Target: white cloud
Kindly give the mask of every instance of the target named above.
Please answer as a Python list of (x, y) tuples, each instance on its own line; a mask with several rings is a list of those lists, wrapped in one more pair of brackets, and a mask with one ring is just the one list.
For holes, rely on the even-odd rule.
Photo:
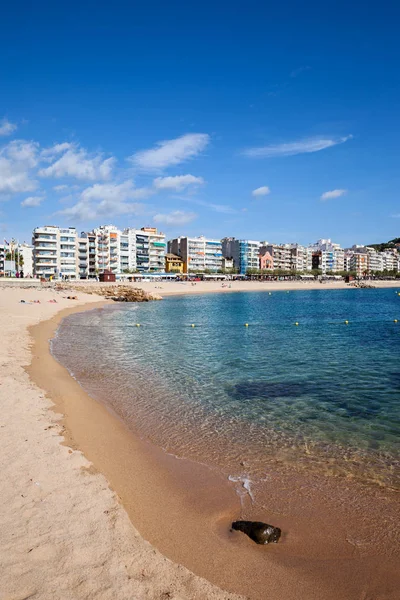
[(51, 147), (47, 148), (44, 149), (41, 153), (43, 157), (52, 157), (63, 152), (73, 148), (75, 146), (71, 143), (67, 142), (63, 142), (63, 143), (56, 144)]
[(69, 189), (69, 186), (64, 184), (60, 185), (58, 185), (53, 187), (53, 190), (57, 192), (58, 193), (63, 192)]
[(400, 213), (395, 214), (391, 215), (392, 218), (400, 218)]
[(324, 201), (337, 198), (342, 196), (346, 194), (348, 190), (344, 189), (337, 189), (325, 192), (321, 195), (320, 200)]
[(201, 177), (197, 177), (190, 174), (185, 175), (164, 177), (159, 177), (153, 180), (153, 184), (156, 189), (161, 190), (166, 190), (183, 191), (187, 187), (191, 185), (200, 185), (204, 184), (204, 179)]
[(157, 223), (168, 225), (183, 225), (188, 223), (194, 220), (198, 216), (194, 213), (177, 210), (167, 214), (156, 214), (153, 219)]
[(289, 156), (306, 153), (314, 153), (345, 142), (352, 138), (352, 135), (348, 135), (340, 138), (308, 138), (293, 142), (289, 142), (277, 145), (273, 145), (244, 149), (243, 154), (251, 158), (264, 158), (284, 156)]
[(101, 184), (95, 184), (83, 190), (76, 204), (57, 213), (71, 220), (84, 221), (91, 221), (103, 217), (111, 217), (121, 215), (143, 214), (144, 210), (144, 206), (139, 203), (132, 202), (133, 199), (143, 198), (153, 192), (145, 188), (135, 188), (132, 180), (128, 180), (120, 184), (113, 183)]
[(120, 184), (113, 183), (101, 184), (96, 184), (82, 191), (81, 198), (84, 200), (95, 200), (106, 199), (110, 201), (118, 201), (123, 202), (129, 199), (134, 199), (143, 198), (152, 194), (152, 190), (147, 188), (135, 188), (134, 184), (132, 180), (127, 180)]
[(270, 188), (267, 186), (262, 186), (252, 191), (252, 196), (256, 197), (256, 198), (268, 195), (269, 193), (270, 195)]
[(17, 125), (12, 123), (5, 118), (3, 118), (0, 122), (0, 136), (6, 136), (10, 135), (17, 129)]
[(63, 177), (74, 177), (81, 180), (93, 181), (94, 180), (105, 180), (110, 177), (115, 163), (115, 158), (103, 159), (103, 155), (99, 153), (90, 155), (86, 149), (66, 143), (54, 146), (42, 152), (42, 156), (49, 156), (53, 159), (57, 154), (63, 153), (61, 157), (48, 167), (44, 168), (39, 171), (39, 176), (44, 177), (62, 178)]
[(190, 159), (196, 156), (205, 149), (209, 142), (210, 138), (208, 134), (196, 133), (184, 135), (175, 139), (158, 142), (155, 148), (138, 152), (128, 159), (137, 167), (145, 171), (158, 170), (177, 165)]
[(38, 163), (38, 144), (22, 140), (15, 140), (0, 148), (0, 194), (9, 194), (34, 191), (38, 185), (36, 181), (32, 177), (32, 170)]
[(36, 207), (40, 206), (44, 199), (44, 197), (36, 196), (30, 196), (21, 202), (21, 206), (24, 207)]

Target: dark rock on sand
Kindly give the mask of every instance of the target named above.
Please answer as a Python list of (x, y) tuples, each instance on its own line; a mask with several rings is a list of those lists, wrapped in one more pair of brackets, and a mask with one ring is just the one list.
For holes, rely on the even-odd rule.
[(262, 522), (244, 521), (236, 521), (232, 523), (232, 529), (241, 531), (250, 537), (255, 543), (264, 545), (270, 543), (277, 543), (281, 535), (281, 529)]

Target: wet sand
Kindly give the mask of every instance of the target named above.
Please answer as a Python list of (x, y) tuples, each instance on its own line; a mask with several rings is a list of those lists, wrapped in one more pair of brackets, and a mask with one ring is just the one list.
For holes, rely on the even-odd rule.
[(172, 560), (183, 565), (224, 589), (256, 599), (356, 600), (363, 598), (396, 599), (400, 583), (396, 570), (397, 551), (399, 539), (398, 522), (398, 506), (395, 493), (341, 479), (302, 475), (288, 469), (278, 468), (270, 470), (264, 491), (265, 505), (256, 515), (248, 501), (244, 511), (246, 516), (269, 522), (282, 528), (283, 534), (280, 544), (259, 548), (241, 533), (229, 531), (230, 521), (244, 514), (234, 487), (226, 478), (205, 466), (172, 457), (136, 436), (106, 407), (89, 397), (68, 373), (50, 354), (48, 343), (63, 315), (59, 314), (51, 320), (34, 327), (32, 333), (34, 339), (33, 358), (29, 373), (33, 380), (46, 391), (64, 417), (67, 445), (79, 449), (107, 479), (118, 495), (131, 520), (142, 536)]

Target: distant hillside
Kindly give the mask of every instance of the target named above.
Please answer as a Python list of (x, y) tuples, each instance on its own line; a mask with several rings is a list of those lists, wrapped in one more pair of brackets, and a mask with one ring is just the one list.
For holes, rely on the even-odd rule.
[(369, 246), (374, 248), (378, 251), (383, 251), (387, 249), (392, 249), (396, 247), (397, 245), (397, 249), (400, 253), (400, 237), (398, 237), (385, 243), (373, 244), (366, 244)]

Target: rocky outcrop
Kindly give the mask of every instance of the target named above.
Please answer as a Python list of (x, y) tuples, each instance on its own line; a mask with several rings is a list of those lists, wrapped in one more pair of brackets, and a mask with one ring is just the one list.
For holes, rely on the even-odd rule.
[(79, 283), (75, 285), (72, 283), (62, 283), (55, 286), (57, 290), (61, 290), (79, 292), (98, 295), (108, 299), (120, 302), (146, 302), (154, 300), (162, 300), (162, 296), (156, 293), (148, 292), (142, 289), (127, 285), (109, 285), (89, 284), (87, 285)]
[(255, 543), (264, 545), (270, 543), (277, 543), (281, 535), (281, 529), (262, 522), (244, 521), (236, 521), (232, 523), (232, 529), (241, 531), (250, 537)]

